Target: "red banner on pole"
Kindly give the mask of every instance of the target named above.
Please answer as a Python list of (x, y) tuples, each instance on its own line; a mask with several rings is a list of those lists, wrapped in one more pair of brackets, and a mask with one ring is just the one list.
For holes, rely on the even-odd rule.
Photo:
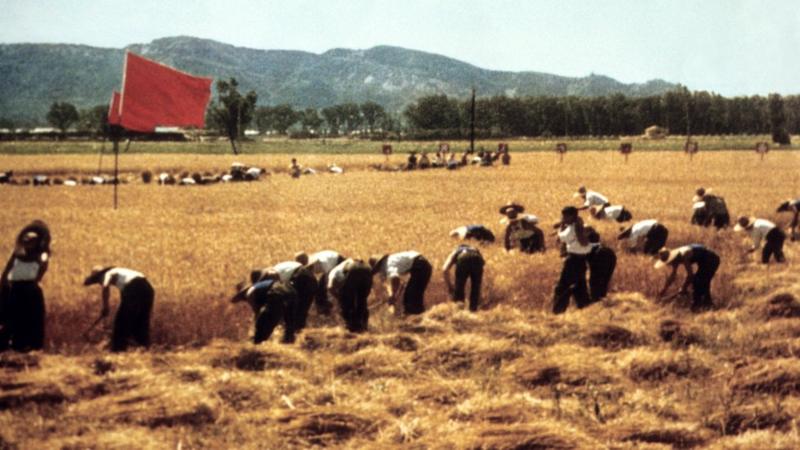
[(211, 84), (214, 79), (193, 76), (129, 52), (126, 57), (119, 111), (120, 124), (124, 129), (143, 132), (153, 132), (157, 126), (204, 128), (205, 113), (211, 94)]
[(111, 125), (119, 125), (120, 123), (119, 104), (120, 106), (120, 92), (114, 91), (110, 102), (108, 114), (108, 123)]

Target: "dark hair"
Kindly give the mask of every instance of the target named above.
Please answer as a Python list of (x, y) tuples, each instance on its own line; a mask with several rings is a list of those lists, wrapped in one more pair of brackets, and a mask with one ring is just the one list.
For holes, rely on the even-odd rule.
[(38, 241), (36, 251), (41, 253), (50, 252), (51, 235), (48, 226), (42, 220), (34, 220), (23, 228), (19, 233), (16, 240), (15, 252), (18, 256), (24, 253), (23, 243), (23, 239), (26, 234), (30, 232), (36, 233)]
[(576, 207), (572, 206), (567, 206), (563, 208), (561, 212), (562, 216), (576, 216), (578, 215), (578, 211)]

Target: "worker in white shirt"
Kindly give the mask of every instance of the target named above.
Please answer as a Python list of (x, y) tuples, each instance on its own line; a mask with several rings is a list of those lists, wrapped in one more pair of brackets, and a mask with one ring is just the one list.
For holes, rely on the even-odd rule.
[(649, 219), (638, 222), (627, 228), (618, 235), (617, 239), (621, 241), (627, 238), (629, 250), (634, 253), (640, 250), (647, 255), (656, 255), (661, 248), (665, 246), (668, 238), (669, 232), (667, 228), (654, 219)]
[(590, 246), (591, 250), (587, 256), (587, 261), (589, 272), (589, 288), (590, 298), (592, 302), (596, 302), (607, 296), (612, 278), (616, 267), (617, 259), (615, 251), (611, 248), (602, 244), (600, 235), (593, 227), (587, 226), (584, 231)]
[[(672, 270), (657, 298), (661, 300), (676, 279), (678, 268), (683, 266), (686, 273), (685, 281), (679, 291), (666, 299), (670, 299), (688, 293), (688, 287), (692, 285), (692, 303), (691, 310), (696, 313), (713, 308), (713, 301), (710, 290), (712, 281), (720, 265), (720, 257), (714, 252), (701, 244), (690, 244), (675, 249), (663, 248), (659, 251), (655, 265), (655, 269), (660, 269), (669, 266)], [(696, 263), (697, 271), (692, 269)]]
[(409, 277), (405, 287), (403, 298), (404, 314), (409, 315), (423, 313), (425, 309), (424, 294), (432, 274), (432, 267), (425, 257), (415, 251), (406, 251), (392, 254), (376, 255), (370, 258), (369, 263), (372, 269), (373, 275), (378, 274), (382, 280), (389, 283), (387, 288), (390, 304), (395, 305), (402, 284), (401, 277), (408, 275)]
[(469, 225), (458, 227), (450, 231), (449, 236), (463, 240), (472, 239), (484, 243), (491, 243), (495, 241), (495, 237), (491, 230), (484, 226), (479, 224), (472, 224), (474, 225)]
[(602, 214), (604, 209), (611, 204), (607, 197), (595, 191), (589, 190), (584, 186), (580, 186), (575, 194), (573, 194), (573, 197), (579, 197), (584, 200), (583, 206), (578, 207), (578, 211), (589, 209), (593, 207), (593, 213), (597, 217), (598, 214)]
[(790, 233), (792, 242), (798, 238), (797, 228), (800, 223), (800, 198), (796, 198), (798, 199), (788, 200), (784, 202), (777, 208), (777, 212), (789, 212), (793, 214), (793, 218), (790, 224)]
[(50, 250), (50, 233), (46, 223), (37, 220), (23, 228), (17, 236), (14, 250), (0, 277), (0, 352), (10, 348), (16, 351), (23, 352), (42, 349), (44, 345), (45, 325), (45, 303), (43, 294), (39, 284), (48, 269)]
[(92, 269), (91, 274), (84, 280), (84, 287), (99, 283), (102, 287), (102, 304), (101, 317), (107, 317), (110, 311), (109, 307), (110, 289), (112, 285), (118, 287), (120, 294), (120, 302), (115, 316), (111, 340), (111, 352), (118, 352), (125, 351), (129, 344), (129, 340), (133, 339), (139, 346), (148, 347), (150, 343), (150, 318), (154, 300), (154, 289), (142, 273), (130, 269), (119, 267), (97, 267)]
[(254, 284), (269, 279), (277, 280), (283, 283), (291, 285), (296, 292), (298, 298), (296, 331), (305, 328), (310, 307), (313, 300), (317, 294), (318, 286), (317, 280), (310, 268), (296, 261), (285, 261), (265, 269), (255, 270), (251, 272), (251, 283)]
[(289, 283), (285, 283), (273, 278), (269, 278), (255, 283), (244, 282), (237, 286), (237, 293), (231, 300), (232, 304), (245, 301), (251, 306), (255, 316), (253, 342), (258, 344), (270, 338), (276, 326), (283, 320), (284, 326), (284, 333), (281, 343), (294, 343), (297, 328), (299, 305), (296, 291)]
[(772, 222), (765, 219), (761, 219), (745, 216), (741, 216), (734, 227), (734, 231), (748, 231), (753, 241), (752, 247), (747, 251), (750, 253), (757, 251), (761, 246), (762, 239), (765, 240), (761, 258), (763, 264), (768, 264), (771, 257), (774, 255), (776, 262), (784, 262), (785, 260), (783, 249), (784, 242), (786, 238), (786, 234)]
[[(467, 281), (470, 280), (470, 291), (469, 310), (473, 312), (477, 311), (479, 305), (484, 266), (485, 262), (480, 252), (477, 248), (466, 245), (459, 245), (447, 258), (442, 268), (444, 280), (453, 300), (457, 302), (464, 302), (465, 298), (465, 290)], [(453, 267), (455, 267), (455, 285), (451, 282), (450, 273)]]
[(623, 205), (611, 205), (609, 204), (604, 207), (600, 206), (591, 206), (590, 211), (593, 217), (598, 220), (612, 220), (621, 223), (628, 221), (632, 219), (632, 215)]
[(704, 226), (709, 226), (713, 224), (717, 229), (726, 228), (730, 223), (730, 215), (724, 198), (713, 193), (711, 189), (707, 189), (702, 186), (695, 190), (695, 195), (692, 199), (693, 203), (703, 202), (707, 214)]
[(591, 251), (591, 247), (585, 234), (583, 222), (579, 216), (577, 208), (570, 206), (563, 209), (557, 238), (565, 245), (566, 255), (560, 277), (554, 291), (553, 308), (553, 313), (560, 314), (566, 311), (571, 296), (575, 296), (575, 303), (579, 309), (591, 304), (588, 292), (586, 276), (587, 264), (587, 256)]
[(342, 317), (349, 331), (358, 333), (367, 331), (369, 314), (367, 301), (372, 288), (373, 281), (372, 270), (370, 266), (362, 260), (349, 258), (341, 262), (331, 270), (327, 279), (328, 291), (332, 297), (338, 299)]
[(332, 250), (324, 250), (309, 255), (301, 251), (295, 255), (295, 261), (309, 268), (313, 274), (319, 277), (317, 281), (318, 286), (315, 298), (316, 307), (319, 312), (326, 315), (331, 313), (332, 305), (328, 298), (328, 276), (331, 270), (346, 259), (340, 253)]

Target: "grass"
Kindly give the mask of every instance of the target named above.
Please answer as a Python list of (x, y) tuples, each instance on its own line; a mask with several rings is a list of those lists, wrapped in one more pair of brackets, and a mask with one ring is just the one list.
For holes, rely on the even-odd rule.
[[(764, 267), (747, 255), (744, 236), (689, 226), (692, 190), (703, 184), (724, 195), (733, 214), (749, 213), (787, 225), (789, 217), (773, 213), (780, 200), (797, 195), (799, 155), (777, 151), (760, 163), (756, 155), (733, 152), (699, 153), (691, 163), (685, 155), (665, 152), (634, 153), (626, 165), (619, 154), (587, 151), (559, 163), (555, 154), (515, 154), (510, 167), (403, 173), (370, 172), (369, 164), (384, 162), (380, 155), (334, 155), (347, 173), (292, 179), (284, 172), (290, 155), (130, 155), (122, 158), (123, 173), (132, 180), (120, 188), (121, 210), (111, 210), (111, 188), (101, 186), (57, 187), (0, 186), (6, 206), (0, 212), (0, 254), (9, 254), (16, 230), (35, 217), (45, 219), (53, 231), (53, 261), (43, 283), (48, 310), (48, 351), (29, 355), (0, 355), (0, 448), (285, 448), (319, 446), (342, 448), (743, 448), (798, 448), (797, 417), (800, 407), (799, 325), (795, 323), (800, 307), (800, 248), (787, 241), (787, 264)], [(684, 302), (658, 304), (653, 298), (666, 274), (653, 269), (649, 259), (618, 250), (619, 262), (608, 300), (555, 318), (547, 312), (561, 261), (550, 240), (545, 255), (506, 254), (497, 245), (480, 248), (487, 260), (483, 309), (475, 315), (448, 302), (440, 275), (435, 272), (425, 301), (431, 309), (421, 317), (400, 319), (381, 307), (372, 309), (369, 334), (348, 334), (338, 317), (313, 317), (294, 345), (280, 345), (277, 337), (257, 347), (247, 342), (253, 314), (246, 307), (227, 303), (236, 283), (252, 269), (290, 258), (295, 251), (331, 248), (356, 256), (415, 248), (439, 267), (455, 243), (445, 234), (456, 226), (479, 221), (500, 234), (498, 206), (514, 198), (550, 225), (581, 183), (629, 207), (637, 219), (657, 217), (670, 228), (670, 245), (701, 241), (722, 255), (722, 267), (712, 286), (717, 309), (693, 316)], [(99, 291), (79, 285), (94, 264), (126, 265), (146, 273), (156, 288), (152, 351), (110, 356), (102, 350), (102, 326), (85, 341), (80, 335), (99, 313)], [(136, 179), (139, 170), (221, 171), (236, 160), (268, 167), (275, 173), (256, 183), (189, 187), (144, 185)], [(22, 173), (89, 174), (98, 162), (94, 155), (5, 156), (0, 161)], [(616, 224), (595, 222), (607, 245), (615, 246)], [(301, 155), (301, 163), (323, 168), (332, 155)]]
[[(475, 149), (496, 150), (498, 142), (508, 142), (512, 152), (554, 152), (556, 143), (567, 142), (569, 152), (575, 151), (618, 150), (620, 142), (632, 142), (634, 151), (683, 151), (686, 136), (673, 136), (659, 140), (646, 139), (640, 136), (624, 136), (599, 138), (578, 137), (546, 138), (501, 138), (475, 141)], [(376, 141), (344, 138), (305, 140), (272, 137), (245, 141), (242, 145), (242, 154), (277, 154), (296, 153), (305, 155), (312, 154), (379, 154), (384, 141)], [(79, 141), (13, 141), (0, 143), (0, 154), (99, 154), (102, 149), (110, 154), (112, 147), (110, 143)], [(222, 155), (231, 154), (231, 146), (227, 141), (204, 142), (144, 142), (134, 141), (126, 149), (129, 154), (159, 154)], [(692, 140), (698, 141), (700, 151), (743, 150), (753, 151), (757, 142), (772, 142), (769, 135), (737, 135), (733, 136), (693, 136)], [(439, 141), (391, 141), (394, 153), (407, 153), (413, 150), (435, 152), (438, 148)], [(469, 147), (469, 142), (462, 140), (442, 140), (449, 143), (454, 150), (462, 152)], [(122, 143), (120, 149), (125, 152), (126, 144)]]

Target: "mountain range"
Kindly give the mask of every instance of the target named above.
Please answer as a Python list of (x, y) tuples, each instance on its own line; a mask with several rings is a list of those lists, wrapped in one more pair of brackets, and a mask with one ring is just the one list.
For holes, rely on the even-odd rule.
[(132, 44), (123, 49), (105, 48), (68, 44), (0, 44), (0, 116), (13, 120), (42, 122), (52, 101), (67, 101), (81, 108), (107, 103), (113, 89), (119, 89), (125, 50), (131, 51), (194, 74), (218, 78), (237, 78), (241, 91), (256, 90), (261, 105), (290, 104), (296, 108), (323, 107), (345, 102), (375, 101), (391, 111), (398, 111), (421, 96), (437, 94), (466, 98), (474, 85), (479, 96), (505, 95), (509, 96), (554, 95), (598, 96), (619, 93), (631, 96), (659, 95), (678, 86), (660, 79), (642, 83), (626, 84), (605, 76), (593, 74), (585, 77), (569, 77), (537, 72), (516, 72), (488, 70), (445, 56), (391, 46), (378, 46), (366, 50), (334, 49), (318, 54), (303, 51), (250, 49), (193, 37), (181, 36), (157, 39), (147, 44)]

